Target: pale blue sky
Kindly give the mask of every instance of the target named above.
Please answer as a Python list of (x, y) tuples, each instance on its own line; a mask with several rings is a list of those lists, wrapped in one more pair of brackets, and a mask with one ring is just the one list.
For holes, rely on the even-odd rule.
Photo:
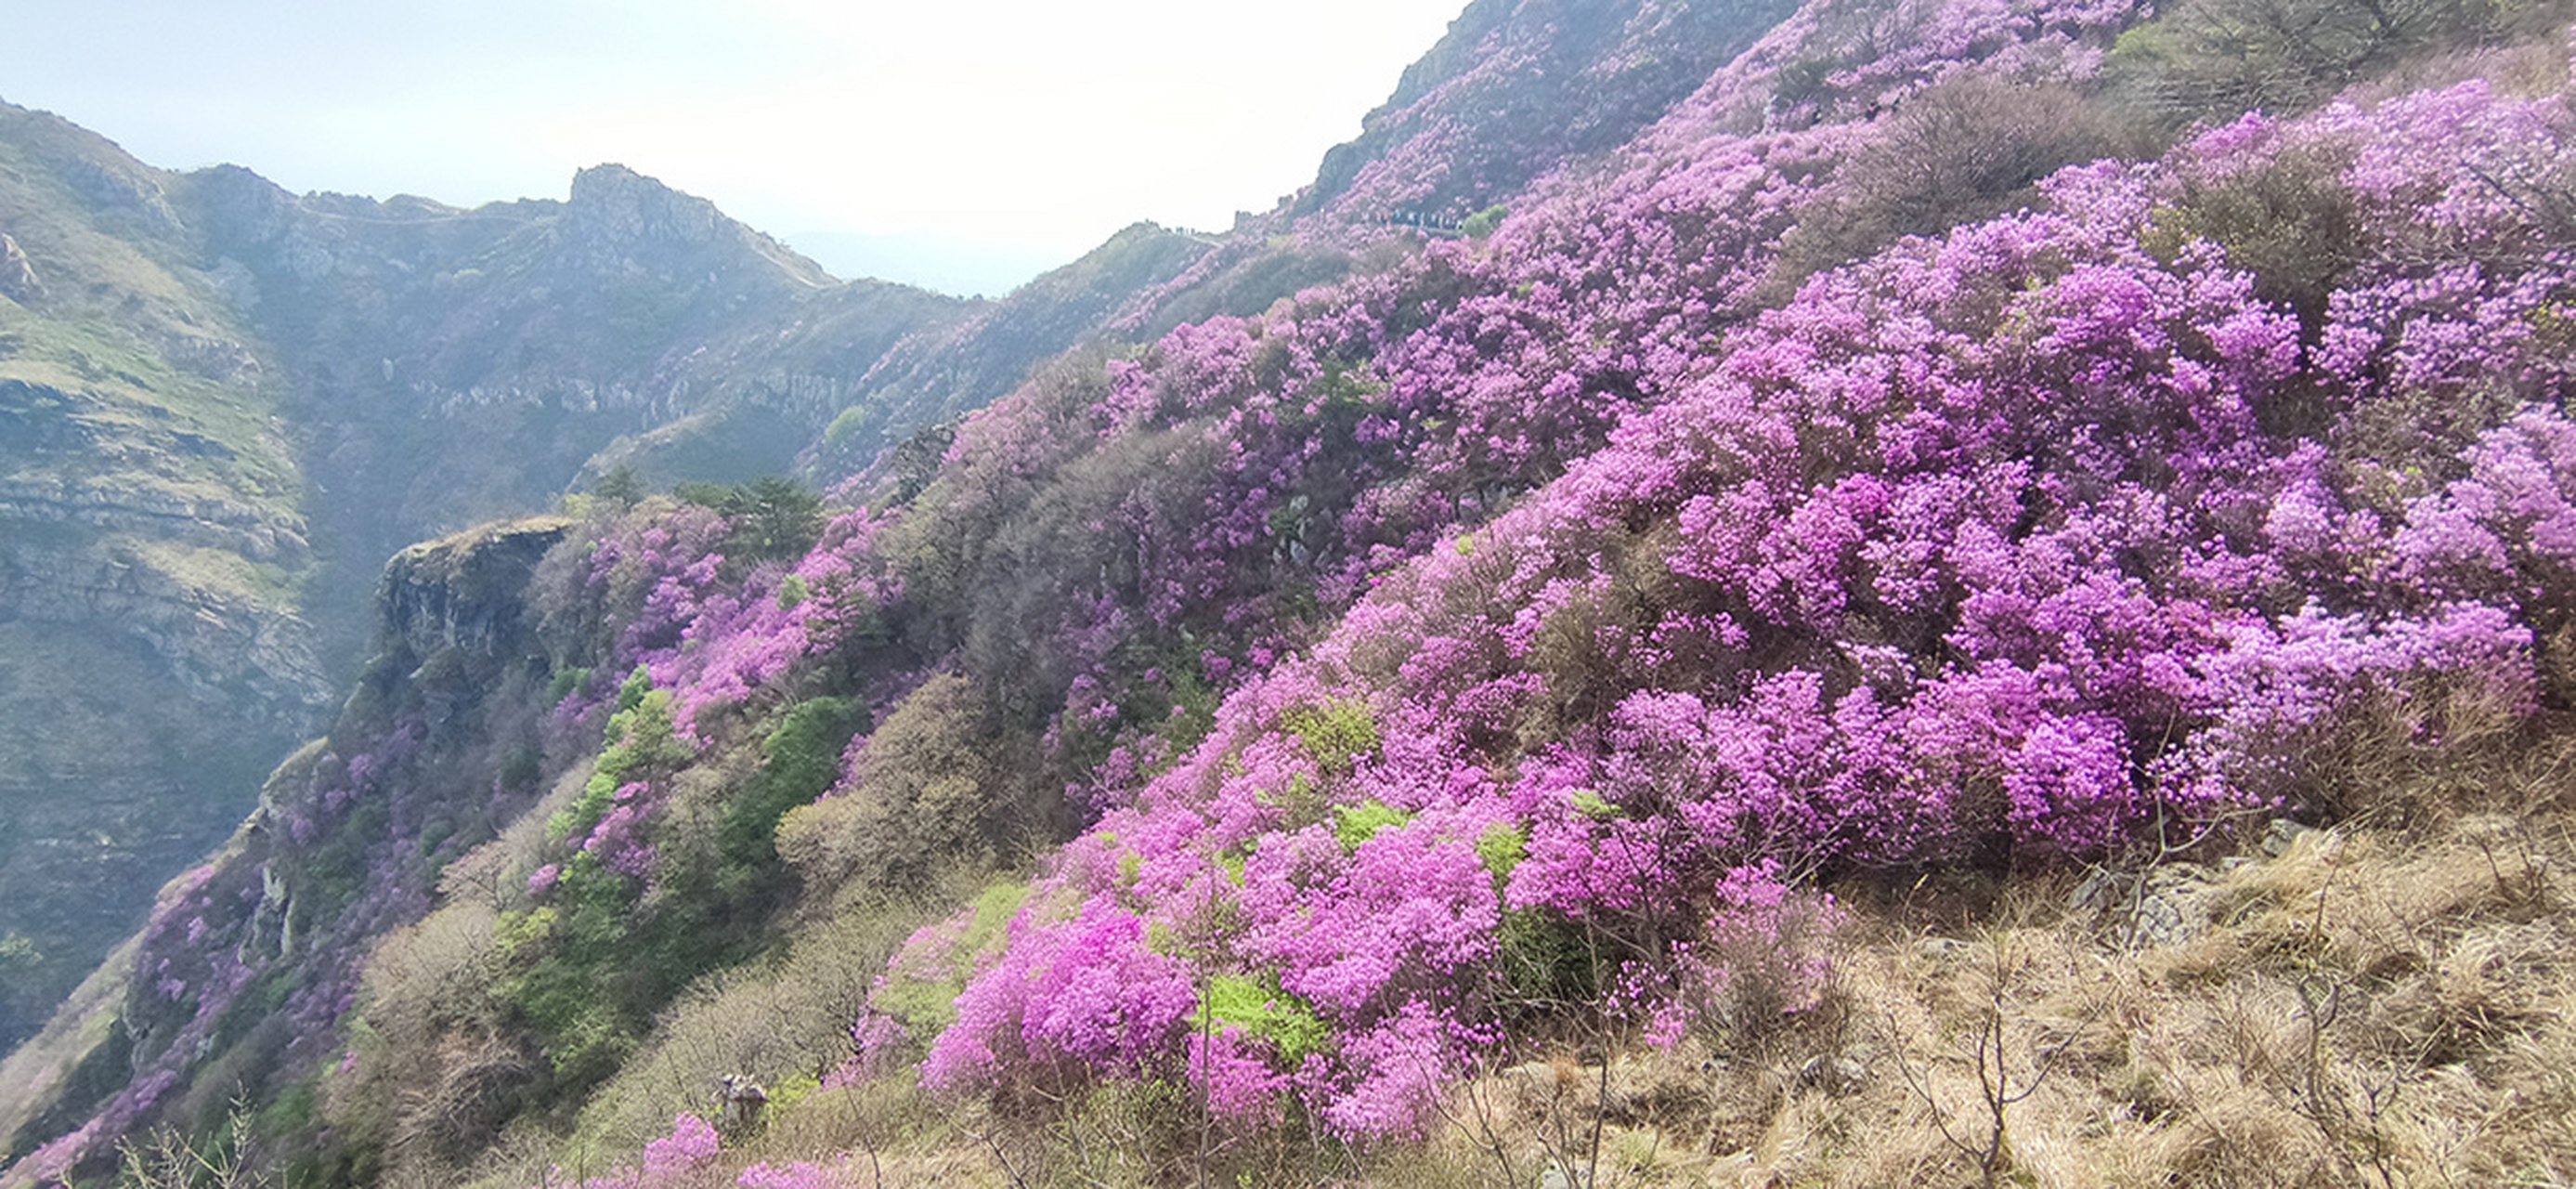
[(1403, 67), (1430, 48), (1465, 0), (1107, 0), (1092, 4), (1042, 0), (730, 0), (454, 0), (434, 5), (265, 0), (11, 0), (0, 48), (0, 99), (63, 114), (162, 167), (241, 163), (294, 190), (419, 194), (461, 206), (514, 197), (562, 197), (577, 167), (614, 160), (704, 197), (847, 274), (863, 270), (959, 291), (999, 292), (1040, 268), (1067, 261), (1135, 219), (1216, 230), (1310, 181), (1323, 150), (1358, 133), (1359, 116), (1389, 96)]

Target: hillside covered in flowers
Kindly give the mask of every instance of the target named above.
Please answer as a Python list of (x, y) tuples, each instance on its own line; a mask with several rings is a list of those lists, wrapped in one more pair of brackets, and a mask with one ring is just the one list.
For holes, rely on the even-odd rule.
[[(2564, 871), (2576, 685), (2576, 133), (2564, 12), (2542, 6), (1818, 0), (1796, 7), (1483, 1), (1311, 189), (1134, 298), (1126, 339), (1067, 354), (1000, 402), (816, 481), (579, 496), (558, 513), (415, 547), (386, 576), (380, 653), (332, 734), (289, 761), (228, 849), (166, 891), (114, 994), (48, 1034), (99, 1033), (17, 1125), (3, 1184), (203, 1182), (667, 1186), (993, 1184), (2274, 1184), (2563, 1183), (2576, 1175)], [(1244, 316), (1156, 316), (1309, 271), (1330, 278)]]

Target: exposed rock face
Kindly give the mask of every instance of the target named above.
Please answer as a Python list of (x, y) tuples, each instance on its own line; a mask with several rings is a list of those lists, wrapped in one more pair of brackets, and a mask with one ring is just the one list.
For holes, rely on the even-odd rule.
[[(724, 482), (786, 469), (895, 341), (965, 311), (965, 303), (895, 286), (865, 286), (855, 303), (820, 269), (695, 198), (616, 166), (584, 171), (568, 202), (520, 201), (464, 210), (417, 198), (297, 197), (235, 166), (172, 175), (61, 119), (0, 104), (0, 399), (0, 759), (0, 941), (19, 957), (0, 984), (0, 1048), (19, 1040), (149, 904), (151, 889), (216, 843), (250, 808), (262, 773), (319, 722), (335, 688), (356, 673), (368, 638), (367, 595), (387, 556), (404, 543), (549, 504), (603, 446), (736, 401), (729, 377), (683, 372), (712, 345), (773, 342), (825, 302), (843, 348), (764, 368), (782, 380), (742, 386), (744, 410), (710, 451), (671, 434), (670, 469)], [(757, 366), (757, 350), (723, 351)]]
[(540, 560), (563, 538), (575, 521), (564, 517), (535, 517), (480, 529), (406, 549), (389, 561), (378, 589), (379, 663), (417, 662), (445, 653), (456, 653), (479, 662), (506, 662), (544, 655), (524, 615), (524, 591)]
[(0, 943), (15, 939), (21, 959), (0, 978), (0, 1044), (15, 1043), (147, 909), (154, 888), (214, 845), (237, 823), (261, 774), (314, 723), (331, 696), (322, 656), (297, 594), (312, 565), (294, 444), (273, 416), (277, 394), (250, 333), (217, 284), (194, 269), (167, 175), (131, 160), (106, 141), (52, 117), (0, 106), (0, 207), (14, 223), (0, 253), (0, 579)]
[(570, 239), (603, 250), (632, 249), (648, 245), (705, 246), (726, 220), (709, 201), (673, 191), (620, 165), (606, 164), (579, 171), (572, 184), (566, 222)]
[[(1405, 72), (1392, 98), (1363, 119), (1363, 135), (1326, 153), (1314, 184), (1296, 201), (1299, 214), (1343, 208), (1367, 217), (1404, 213), (1454, 217), (1473, 212), (1523, 188), (1548, 163), (1614, 148), (1684, 98), (1796, 7), (1780, 0), (1643, 4), (1633, 0), (1476, 0), (1453, 22), (1443, 40)], [(1372, 170), (1372, 165), (1402, 159), (1404, 168)]]
[(727, 218), (710, 201), (673, 190), (620, 165), (608, 164), (581, 170), (574, 179), (564, 214), (565, 239), (592, 268), (642, 270), (654, 267), (649, 262), (717, 247), (739, 245), (781, 268), (787, 274), (819, 287), (829, 280), (817, 266)]
[[(112, 966), (123, 986), (87, 992), (48, 1034), (44, 1060), (23, 1054), (6, 1066), (22, 1084), (0, 1084), (0, 1149), (26, 1150), (28, 1136), (109, 1101), (155, 1071), (184, 1069), (217, 1044), (212, 1021), (242, 988), (279, 977), (295, 987), (342, 985), (373, 932), (427, 896), (445, 862), (482, 841), (536, 796), (531, 778), (511, 775), (500, 756), (534, 747), (539, 709), (525, 695), (549, 665), (524, 604), (534, 567), (575, 522), (538, 516), (405, 548), (387, 564), (377, 586), (375, 644), (356, 689), (325, 737), (296, 752), (261, 784), (255, 774), (238, 777), (260, 790), (256, 809), (207, 864), (164, 891), (165, 903), (187, 903), (186, 923), (162, 914)], [(328, 1033), (292, 1034), (316, 1010), (302, 998), (288, 1004), (259, 1059), (274, 1062), (286, 1045), (331, 1043)], [(177, 972), (203, 995), (173, 1000), (135, 971)], [(411, 832), (425, 819), (448, 823), (454, 832), (427, 855)], [(354, 854), (366, 868), (362, 887), (349, 867)]]
[(34, 300), (41, 294), (41, 288), (30, 261), (15, 239), (5, 234), (0, 234), (0, 296), (25, 304)]
[[(478, 712), (497, 708), (525, 715), (525, 707), (509, 706), (510, 676), (543, 676), (548, 658), (527, 614), (525, 595), (537, 565), (576, 522), (552, 515), (493, 525), (404, 549), (388, 562), (376, 590), (376, 644), (354, 695), (333, 726), (334, 737), (365, 738), (382, 732), (386, 719), (409, 716), (432, 744), (454, 727), (479, 740)], [(315, 870), (304, 861), (316, 838), (290, 823), (313, 820), (329, 809), (325, 784), (361, 784), (327, 739), (310, 745), (270, 777), (235, 853), (219, 857), (218, 863), (256, 870), (262, 892), (237, 954), (246, 962), (297, 959), (299, 931), (332, 926), (298, 910), (298, 888), (338, 874)], [(409, 796), (424, 788), (486, 796), (501, 791), (470, 762), (398, 791), (390, 783), (381, 790), (388, 796)], [(406, 811), (456, 814), (460, 807), (413, 804)], [(497, 805), (479, 810), (499, 821)]]
[[(611, 442), (663, 434), (652, 480), (734, 481), (785, 469), (847, 401), (859, 399), (857, 382), (897, 340), (963, 315), (967, 303), (904, 287), (837, 283), (811, 262), (726, 217), (711, 204), (613, 164), (581, 172), (566, 202), (531, 200), (460, 209), (422, 199), (287, 194), (245, 170), (214, 169), (185, 178), (183, 207), (204, 229), (215, 272), (245, 301), (291, 377), (291, 417), (310, 437), (302, 464), (324, 496), (308, 509), (322, 568), (311, 589), (314, 618), (346, 672), (365, 627), (357, 613), (383, 559), (401, 544), (547, 505)], [(828, 322), (841, 349), (781, 360), (795, 329)], [(735, 371), (701, 366), (712, 358), (797, 378), (785, 386), (734, 383)]]

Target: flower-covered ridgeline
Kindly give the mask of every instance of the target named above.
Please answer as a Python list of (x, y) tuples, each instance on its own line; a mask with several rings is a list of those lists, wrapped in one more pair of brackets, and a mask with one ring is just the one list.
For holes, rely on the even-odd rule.
[[(1033, 883), (921, 932), (883, 974), (841, 1082), (912, 1067), (939, 1094), (1060, 1092), (1106, 1078), (1184, 1085), (1215, 1116), (1254, 1126), (1292, 1113), (1351, 1140), (1420, 1131), (1443, 1090), (1536, 1015), (1594, 1010), (1658, 1043), (1815, 1004), (1838, 911), (1807, 875), (1964, 862), (1998, 867), (2099, 857), (2235, 813), (2334, 811), (2333, 756), (2365, 735), (2432, 750), (2476, 714), (2507, 723), (2576, 698), (2576, 429), (2565, 395), (2576, 332), (2576, 179), (2566, 95), (2514, 96), (2484, 82), (2203, 130), (2153, 164), (2090, 163), (2092, 141), (2029, 132), (2075, 104), (2135, 5), (1961, 0), (1879, 6), (1810, 3), (1676, 104), (1621, 147), (1568, 159), (1552, 128), (1502, 162), (1463, 117), (1545, 56), (1509, 39), (1390, 119), (1402, 134), (1319, 210), (1269, 217), (1210, 261), (1369, 256), (1365, 275), (1069, 363), (958, 427), (936, 473), (881, 507), (843, 512), (801, 558), (777, 559), (719, 510), (655, 499), (598, 520), (554, 559), (542, 629), (561, 699), (530, 750), (558, 770), (597, 752), (591, 778), (508, 880), (525, 1014), (567, 1086), (588, 1086), (684, 980), (725, 961), (687, 909), (761, 912), (830, 871), (835, 827), (956, 847), (1013, 814), (1060, 823), (1054, 788), (1093, 819)], [(325, 752), (264, 817), (285, 872), (220, 864), (172, 886), (140, 947), (138, 1077), (26, 1166), (50, 1176), (173, 1106), (195, 1065), (273, 1004), (301, 1052), (336, 1047), (366, 940), (427, 910), (458, 792), (438, 789), (462, 726), (410, 709)], [(687, 1116), (611, 1185), (721, 1181), (713, 1129)], [(1644, 52), (1688, 6), (1646, 4), (1582, 86), (1675, 67)], [(659, 913), (668, 964), (603, 1015), (599, 979)], [(799, 778), (745, 782), (746, 728), (788, 719)], [(1129, 306), (1154, 312), (1219, 272), (1214, 263)], [(743, 1185), (826, 1183), (801, 1165), (743, 1171)], [(886, 772), (915, 754), (955, 767), (904, 783)], [(487, 800), (522, 805), (542, 791), (522, 772)], [(1985, 139), (2028, 149), (1983, 175)], [(1448, 232), (1489, 198), (1512, 209)]]
[[(1881, 29), (1810, 5), (1608, 159), (1576, 161), (1532, 187), (1489, 241), (1438, 240), (1377, 273), (1302, 294), (1261, 316), (1185, 324), (1094, 378), (1038, 383), (962, 424), (929, 491), (891, 520), (844, 527), (796, 572), (727, 573), (723, 522), (700, 508), (618, 528), (599, 544), (589, 582), (600, 603), (618, 608), (618, 674), (639, 660), (668, 694), (680, 735), (695, 740), (704, 709), (743, 699), (850, 632), (808, 618), (948, 622), (913, 639), (1010, 703), (1040, 708), (1050, 769), (1083, 802), (1172, 757), (1192, 736), (1167, 720), (1306, 642), (1377, 582), (1600, 448), (1620, 418), (1668, 403), (1699, 381), (1778, 284), (1780, 241), (1801, 218), (1851, 200), (1843, 169), (1889, 140), (1888, 104), (1962, 76), (2054, 83), (2084, 78), (2130, 10), (2122, 6), (2033, 7), (1958, 0)], [(1502, 85), (1529, 55), (1499, 43), (1479, 67), (1423, 96), (1394, 122), (1410, 130), (1396, 154), (1437, 149), (1464, 99)], [(1321, 249), (1354, 217), (1394, 202), (1368, 180), (1405, 172), (1393, 156), (1372, 166), (1331, 208), (1299, 222), (1291, 239)], [(1600, 70), (1652, 70), (1670, 21), (1708, 18), (1648, 4)], [(1792, 117), (1765, 107), (1789, 75), (1839, 62)]]

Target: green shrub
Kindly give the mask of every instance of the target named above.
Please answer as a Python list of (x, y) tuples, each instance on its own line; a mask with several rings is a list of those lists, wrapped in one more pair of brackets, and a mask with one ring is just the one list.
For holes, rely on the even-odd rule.
[(664, 775), (692, 758), (692, 750), (676, 736), (669, 692), (652, 688), (649, 677), (640, 667), (621, 689), (616, 710), (603, 731), (608, 746), (602, 751), (577, 803), (548, 820), (547, 838), (555, 843), (586, 835), (608, 812), (617, 790), (625, 784)]
[(684, 483), (673, 488), (675, 498), (714, 510), (725, 517), (731, 527), (725, 543), (726, 565), (736, 569), (754, 561), (799, 558), (819, 539), (824, 522), (821, 497), (795, 480), (773, 474), (731, 487), (705, 483)]
[(1498, 961), (1502, 983), (1513, 999), (1539, 1009), (1592, 1002), (1599, 987), (1597, 956), (1581, 926), (1535, 909), (1506, 911), (1502, 915)]
[(1307, 1055), (1326, 1051), (1331, 1043), (1331, 1030), (1305, 1001), (1279, 987), (1275, 977), (1258, 979), (1223, 974), (1210, 979), (1195, 1025), (1198, 1029), (1233, 1027), (1273, 1044), (1287, 1067), (1295, 1068)]
[(1024, 906), (1031, 889), (1026, 882), (1007, 882), (990, 885), (974, 899), (970, 917), (954, 945), (946, 950), (944, 963), (933, 966), (911, 953), (904, 954), (870, 1002), (873, 1008), (895, 1018), (910, 1036), (926, 1042), (956, 1021), (955, 1001), (976, 969), (1003, 946), (1010, 922)]
[(809, 889), (836, 887), (856, 876), (883, 887), (909, 887), (940, 863), (983, 863), (1003, 848), (1005, 830), (1026, 817), (1003, 789), (1003, 771), (982, 720), (981, 704), (970, 682), (946, 673), (923, 684), (878, 725), (851, 773), (850, 787), (842, 795), (788, 809), (775, 834), (776, 849), (801, 873)]
[(592, 673), (591, 669), (584, 667), (566, 667), (556, 671), (550, 679), (546, 696), (546, 704), (550, 706), (558, 704), (575, 690), (587, 685)]
[(1526, 854), (1528, 833), (1525, 827), (1509, 822), (1496, 822), (1477, 840), (1476, 849), (1481, 863), (1498, 881), (1507, 879)]
[(830, 789), (840, 776), (840, 759), (865, 714), (848, 698), (819, 698), (799, 704), (764, 741), (765, 761), (755, 776), (723, 806), (717, 827), (717, 845), (729, 872), (773, 872), (780, 867), (774, 837), (780, 819), (797, 806), (812, 803)]
[[(653, 687), (649, 671), (640, 663), (620, 687), (614, 712), (621, 713), (636, 709)], [(608, 729), (608, 740), (613, 743), (619, 738), (620, 729), (613, 721)]]
[(838, 412), (826, 427), (822, 439), (825, 450), (837, 450), (854, 434), (867, 427), (873, 419), (874, 407), (867, 405), (855, 405)]
[(591, 493), (596, 499), (608, 502), (622, 508), (638, 503), (648, 494), (640, 474), (630, 465), (621, 463), (609, 468), (594, 485)]
[(1371, 707), (1364, 699), (1339, 697), (1322, 703), (1297, 706), (1284, 713), (1282, 727), (1298, 738), (1303, 749), (1326, 775), (1347, 775), (1361, 758), (1375, 755), (1383, 741)]
[(781, 1118), (815, 1089), (815, 1071), (832, 1069), (848, 1057), (848, 1025), (865, 1010), (871, 985), (904, 939), (927, 918), (927, 911), (910, 903), (888, 901), (804, 926), (776, 960), (747, 963), (702, 976), (676, 997), (634, 1054), (584, 1105), (577, 1132), (580, 1143), (593, 1150), (630, 1152), (668, 1132), (675, 1112), (705, 1108), (708, 1091), (727, 1075), (751, 1077), (768, 1091), (771, 1118)]
[(1372, 799), (1356, 805), (1341, 806), (1334, 809), (1336, 838), (1346, 851), (1355, 850), (1384, 829), (1409, 821), (1411, 815)]

